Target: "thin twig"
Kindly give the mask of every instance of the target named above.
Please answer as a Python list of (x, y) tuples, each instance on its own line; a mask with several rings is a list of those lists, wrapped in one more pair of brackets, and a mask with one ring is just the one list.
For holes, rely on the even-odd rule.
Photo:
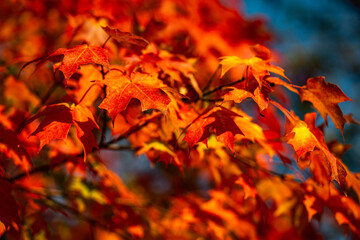
[(140, 149), (139, 147), (127, 146), (123, 146), (107, 144), (107, 145), (104, 144), (101, 149), (104, 150), (122, 151), (126, 151), (127, 150), (131, 151), (135, 151), (135, 152), (139, 150)]
[(215, 102), (224, 101), (224, 99), (222, 98), (218, 98), (220, 99), (200, 99), (201, 101), (210, 102)]
[(216, 92), (217, 91), (223, 89), (223, 88), (235, 85), (238, 83), (242, 82), (245, 78), (244, 77), (240, 79), (240, 80), (226, 84), (220, 86), (214, 89), (204, 93), (203, 96), (206, 96)]
[(10, 182), (13, 182), (22, 178), (36, 173), (48, 171), (52, 169), (65, 163), (71, 159), (79, 157), (81, 157), (85, 154), (84, 153), (80, 153), (80, 154), (73, 156), (66, 157), (60, 161), (57, 162), (53, 164), (48, 165), (44, 165), (31, 169), (30, 171), (21, 173), (7, 180)]
[(102, 144), (103, 145), (99, 145), (100, 148), (104, 146), (108, 146), (121, 140), (126, 138), (131, 134), (139, 130), (149, 124), (152, 120), (161, 116), (162, 114), (163, 113), (159, 113), (155, 115), (148, 119), (145, 120), (147, 121), (143, 123), (139, 123), (139, 124), (132, 127), (129, 130), (115, 138), (107, 142)]
[(286, 175), (276, 172), (270, 169), (265, 168), (258, 165), (254, 162), (250, 161), (248, 161), (244, 158), (240, 158), (235, 156), (231, 156), (233, 157), (238, 160), (239, 160), (239, 162), (255, 170), (259, 170), (263, 172), (268, 174), (277, 176), (283, 178), (281, 179), (286, 179), (287, 177)]
[(221, 69), (221, 65), (219, 64), (217, 68), (213, 74), (210, 78), (208, 82), (207, 83), (207, 84), (202, 91), (203, 92), (205, 92), (211, 85), (215, 78), (215, 77), (220, 69)]
[[(102, 132), (100, 140), (99, 145), (100, 146), (104, 143), (106, 131), (107, 129), (107, 115), (105, 111), (103, 111), (102, 118), (102, 128), (101, 130)], [(105, 77), (106, 73), (105, 74), (104, 69), (102, 65), (101, 66), (101, 70), (102, 78), (104, 81)], [(106, 97), (106, 86), (105, 84), (102, 88), (104, 96), (105, 99)], [(107, 41), (102, 45), (104, 46)], [(111, 37), (107, 38), (110, 39), (110, 38)]]

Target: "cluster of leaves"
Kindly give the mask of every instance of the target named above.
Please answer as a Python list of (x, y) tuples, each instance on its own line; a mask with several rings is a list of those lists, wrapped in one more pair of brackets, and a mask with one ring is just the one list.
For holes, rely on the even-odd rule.
[[(287, 110), (290, 105), (289, 93), (298, 95), (301, 101), (309, 101), (327, 123), (329, 116), (342, 134), (345, 122), (357, 124), (350, 116), (344, 116), (338, 104), (350, 100), (336, 85), (326, 82), (324, 77), (309, 78), (305, 86), (296, 86), (286, 76), (283, 69), (273, 64), (277, 57), (262, 45), (271, 37), (260, 20), (246, 20), (238, 12), (215, 1), (198, 0), (124, 1), (41, 1), (9, 0), (0, 3), (1, 94), (0, 120), (0, 234), (9, 239), (87, 239), (91, 238), (138, 239), (203, 239), (316, 238), (321, 237), (316, 222), (321, 222), (328, 213), (353, 237), (360, 237), (360, 175), (349, 171), (340, 158), (349, 146), (338, 141), (325, 142), (323, 126), (316, 126), (316, 112), (307, 113), (302, 120), (292, 111)], [(156, 169), (145, 172), (132, 172), (126, 183), (117, 173), (116, 164), (130, 157), (138, 165), (135, 155), (144, 155)], [(123, 155), (122, 151), (129, 151), (134, 155)]]

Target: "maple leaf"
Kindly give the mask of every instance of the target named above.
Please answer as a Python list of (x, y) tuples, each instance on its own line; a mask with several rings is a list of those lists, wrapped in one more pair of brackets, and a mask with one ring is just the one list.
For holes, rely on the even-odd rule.
[(8, 181), (1, 179), (0, 180), (0, 211), (0, 223), (2, 222), (5, 226), (6, 227), (7, 227), (13, 222), (17, 223), (19, 227), (20, 225), (20, 220), (18, 210), (19, 208), (17, 203), (11, 194), (13, 187)]
[(28, 172), (30, 167), (32, 167), (32, 162), (30, 157), (28, 153), (21, 142), (20, 142), (16, 133), (11, 130), (6, 128), (2, 125), (0, 125), (0, 152), (3, 152), (8, 158), (12, 158), (14, 161), (16, 165), (20, 165), (26, 172)]
[(172, 125), (177, 129), (182, 128), (186, 128), (186, 127), (190, 121), (191, 122), (195, 119), (197, 115), (193, 108), (191, 108), (187, 105), (180, 101), (174, 101), (170, 103), (168, 107), (168, 111), (166, 117), (170, 120), (171, 124)]
[(240, 176), (236, 181), (235, 183), (238, 184), (243, 187), (244, 193), (244, 198), (246, 199), (250, 197), (256, 198), (257, 192), (255, 188), (250, 184), (249, 183), (249, 179), (243, 178), (245, 177)]
[[(66, 80), (70, 78), (78, 69), (80, 65), (86, 65), (84, 64), (94, 63), (108, 67), (109, 65), (107, 54), (107, 50), (101, 47), (90, 45), (85, 44), (69, 49), (61, 48), (56, 51), (49, 56), (49, 59), (54, 62), (54, 69), (56, 70), (58, 69), (63, 72), (64, 76)], [(59, 55), (63, 55), (63, 58), (60, 62), (58, 58)]]
[(340, 191), (332, 184), (328, 184), (328, 189), (322, 189), (319, 185), (315, 184), (309, 179), (306, 184), (306, 191), (315, 197), (315, 201), (311, 205), (312, 209), (318, 212), (323, 212), (324, 207), (326, 207), (333, 212), (335, 218), (339, 225), (346, 224), (346, 229), (350, 229), (357, 240), (360, 236), (360, 233), (358, 229), (360, 222), (360, 208), (356, 200), (355, 201), (350, 197), (346, 196)]
[(94, 102), (98, 97), (102, 90), (98, 85), (94, 87), (94, 83), (90, 80), (102, 79), (102, 75), (100, 71), (96, 67), (91, 65), (84, 66), (75, 74), (67, 81), (68, 88), (66, 89), (69, 96), (77, 102), (81, 100), (81, 104), (87, 106), (92, 106)]
[(279, 108), (286, 116), (289, 122), (287, 123), (288, 127), (286, 131), (287, 142), (292, 145), (296, 153), (298, 160), (302, 157), (308, 152), (312, 152), (316, 147), (322, 151), (325, 155), (331, 167), (331, 177), (340, 183), (338, 170), (337, 161), (336, 157), (330, 152), (325, 142), (323, 134), (321, 132), (315, 125), (316, 113), (309, 113), (305, 115), (305, 121), (301, 121), (294, 113), (288, 111), (279, 104), (275, 102), (271, 101), (273, 105)]
[(289, 90), (297, 94), (299, 94), (299, 91), (298, 90), (294, 88), (292, 84), (287, 83), (279, 78), (275, 77), (266, 77), (264, 80), (270, 83), (277, 85), (281, 85), (285, 87)]
[(92, 44), (100, 46), (105, 42), (108, 36), (104, 31), (98, 30), (101, 25), (107, 24), (107, 20), (104, 18), (90, 18), (83, 14), (79, 15), (74, 15), (70, 14), (67, 16), (68, 20), (68, 26), (66, 30), (71, 37), (71, 42), (80, 42)]
[(347, 171), (346, 179), (348, 184), (348, 187), (353, 189), (356, 193), (359, 199), (360, 197), (360, 173), (353, 173), (349, 171)]
[(340, 182), (339, 177), (336, 157), (330, 152), (324, 140), (322, 134), (320, 139), (320, 136), (315, 133), (315, 134), (311, 131), (311, 127), (307, 127), (311, 124), (309, 121), (315, 122), (315, 115), (310, 116), (307, 114), (304, 118), (312, 118), (312, 120), (308, 119), (308, 121), (304, 122), (300, 120), (296, 121), (295, 125), (291, 131), (290, 135), (288, 135), (289, 139), (288, 138), (288, 143), (292, 145), (298, 157), (298, 159), (303, 156), (305, 153), (313, 151), (315, 147), (319, 148), (325, 155), (329, 162), (331, 167), (331, 173), (332, 178)]
[(250, 46), (250, 50), (255, 54), (255, 56), (264, 60), (270, 60), (271, 58), (271, 51), (266, 47), (262, 45), (258, 44)]
[[(307, 114), (302, 122), (293, 112), (285, 113), (287, 120), (284, 135), (282, 119), (269, 106), (271, 92), (275, 90), (274, 97), (287, 107), (288, 102), (281, 86), (295, 93), (308, 88), (295, 86), (288, 82), (283, 69), (273, 65), (271, 51), (262, 45), (247, 46), (252, 42), (264, 43), (270, 36), (260, 19), (247, 20), (229, 4), (223, 5), (220, 0), (175, 1), (171, 0), (149, 1), (132, 0), (128, 1), (106, 0), (88, 1), (84, 4), (73, 4), (71, 0), (54, 1), (49, 5), (46, 1), (26, 2), (22, 8), (13, 7), (6, 3), (19, 1), (0, 1), (0, 7), (5, 15), (0, 36), (5, 42), (1, 48), (4, 67), (0, 67), (1, 76), (5, 81), (0, 88), (0, 101), (5, 100), (5, 107), (0, 106), (0, 239), (4, 231), (11, 230), (2, 238), (21, 239), (24, 235), (36, 238), (68, 238), (69, 232), (73, 234), (72, 238), (91, 238), (86, 221), (106, 229), (95, 228), (95, 235), (104, 239), (115, 238), (119, 235), (140, 239), (189, 239), (198, 238), (215, 239), (302, 238), (317, 239), (322, 232), (308, 220), (324, 218), (327, 213), (323, 209), (332, 211), (333, 224), (343, 225), (353, 238), (360, 238), (360, 175), (351, 173), (339, 159), (346, 149), (345, 145), (326, 144), (322, 129), (315, 125), (315, 113)], [(113, 119), (113, 124), (104, 116), (97, 119), (112, 139), (99, 147), (113, 151), (88, 155), (85, 164), (76, 156), (84, 149), (85, 155), (97, 145), (92, 132), (97, 126), (89, 109), (99, 105), (99, 96), (103, 96), (102, 106)], [(184, 174), (178, 174), (173, 168), (129, 169), (127, 164), (133, 161), (119, 162), (116, 157), (123, 150), (129, 150), (133, 153), (145, 153), (147, 160), (174, 164), (181, 168), (185, 164)], [(59, 50), (50, 56), (40, 57), (41, 53), (56, 46), (84, 42), (98, 46), (111, 39), (114, 44), (109, 44), (109, 59), (118, 64), (113, 71), (103, 72), (97, 64), (108, 66), (107, 58), (100, 64), (89, 50), (97, 48), (106, 55), (107, 51), (101, 48), (85, 45)], [(33, 110), (48, 102), (59, 102), (58, 79), (65, 75), (66, 97), (83, 106), (57, 104), (45, 107), (26, 125), (29, 112), (19, 113), (18, 109)], [(261, 114), (254, 120), (233, 106), (247, 98), (251, 98), (261, 110)], [(49, 207), (53, 211), (84, 220), (79, 224), (59, 224), (59, 213), (46, 217)], [(223, 72), (239, 70), (241, 80), (227, 83), (217, 77)], [(21, 68), (22, 82), (10, 78), (17, 64), (29, 58), (23, 55), (32, 56)], [(129, 191), (118, 175), (119, 171), (131, 170)], [(36, 162), (33, 170), (26, 174), (24, 165), (29, 165), (25, 150)], [(56, 71), (55, 80), (44, 64), (48, 60), (53, 60)], [(48, 157), (42, 158), (38, 151), (38, 137), (42, 148), (47, 143)], [(142, 33), (151, 43), (129, 32), (118, 31), (127, 28)], [(275, 154), (285, 163), (280, 168), (268, 158)], [(288, 158), (297, 153), (298, 166)], [(98, 26), (116, 23), (117, 29)], [(218, 59), (226, 55), (240, 56), (230, 59)], [(349, 116), (343, 116), (347, 122), (357, 123)], [(13, 166), (22, 161), (20, 172)], [(304, 172), (298, 171), (297, 166), (309, 168)], [(128, 142), (130, 146), (122, 146), (122, 139)], [(330, 181), (338, 177), (340, 185)], [(58, 164), (62, 164), (61, 171), (57, 171)], [(71, 17), (61, 14), (71, 12)], [(17, 202), (26, 204), (16, 207)], [(34, 18), (28, 11), (36, 13)], [(128, 155), (121, 155), (125, 161)], [(196, 145), (200, 141), (207, 143)]]
[[(35, 95), (26, 87), (25, 83), (16, 80), (13, 76), (9, 76), (4, 82), (5, 91), (4, 92), (4, 97), (10, 101), (12, 101), (17, 108), (22, 109), (30, 109), (35, 106), (39, 105), (40, 102), (39, 98)], [(21, 92), (21, 94), (18, 93)]]
[(312, 133), (305, 122), (298, 120), (293, 127), (291, 131), (288, 136), (288, 143), (292, 145), (298, 157), (298, 158), (303, 157), (305, 153), (313, 151), (315, 147), (318, 143), (318, 141)]
[(338, 105), (338, 103), (346, 101), (353, 101), (345, 95), (337, 85), (330, 83), (325, 82), (325, 77), (316, 77), (314, 78), (310, 78), (307, 80), (307, 84), (305, 88), (300, 89), (300, 96), (302, 101), (310, 101), (313, 105), (319, 112), (324, 119), (326, 124), (328, 124), (327, 117), (329, 114), (332, 119), (334, 123), (336, 128), (340, 130), (343, 135), (343, 128), (346, 121), (340, 108)]
[(172, 163), (178, 167), (183, 173), (182, 163), (183, 165), (183, 159), (177, 155), (177, 152), (172, 149), (171, 146), (164, 143), (157, 141), (153, 141), (155, 142), (146, 143), (142, 148), (137, 151), (137, 155), (139, 156), (142, 154), (146, 153), (147, 157), (153, 162), (157, 161), (161, 162), (161, 161), (165, 163), (167, 165), (168, 163)]
[(240, 129), (234, 121), (234, 118), (241, 116), (223, 107), (215, 107), (206, 112), (193, 122), (189, 127), (183, 140), (188, 142), (190, 148), (194, 146), (197, 142), (204, 142), (205, 144), (212, 130), (216, 135), (218, 141), (222, 142), (234, 152), (234, 135), (239, 134), (243, 134)]
[(235, 112), (242, 116), (241, 118), (237, 118), (236, 117), (235, 122), (240, 129), (243, 135), (239, 135), (239, 137), (237, 138), (243, 139), (241, 138), (248, 139), (253, 142), (258, 142), (267, 152), (271, 159), (275, 152), (272, 147), (268, 144), (265, 136), (263, 131), (261, 127), (252, 121), (251, 117), (249, 117), (246, 113), (239, 110)]
[(109, 112), (110, 117), (114, 120), (117, 114), (124, 110), (127, 106), (132, 98), (136, 98), (141, 102), (142, 110), (144, 111), (150, 109), (157, 109), (163, 112), (166, 111), (167, 107), (171, 100), (165, 91), (167, 87), (159, 80), (151, 75), (137, 72), (132, 73), (130, 77), (118, 71), (114, 70), (106, 75), (106, 79), (102, 81), (107, 87), (108, 92), (106, 97), (99, 106), (100, 108), (105, 109)]
[(317, 149), (311, 152), (310, 153), (309, 158), (311, 162), (310, 167), (310, 169), (316, 182), (320, 184), (325, 187), (328, 185), (331, 180), (331, 170), (327, 159), (325, 154), (320, 150)]
[(254, 92), (254, 94), (248, 91), (243, 89), (239, 89), (234, 87), (231, 87), (226, 89), (226, 90), (230, 90), (229, 92), (224, 95), (224, 102), (227, 101), (233, 101), (237, 103), (241, 103), (244, 99), (248, 98), (252, 98), (257, 104), (260, 109), (260, 111), (262, 111), (268, 107), (268, 103), (263, 94), (261, 94), (259, 88), (256, 88)]
[(117, 41), (121, 43), (122, 42), (128, 43), (140, 46), (141, 47), (146, 47), (149, 43), (147, 40), (142, 37), (135, 35), (129, 32), (123, 32), (117, 29), (106, 26), (107, 27), (102, 27), (102, 28), (109, 36), (113, 38)]
[(82, 105), (70, 106), (67, 104), (56, 104), (48, 106), (42, 111), (37, 114), (31, 118), (28, 122), (29, 123), (40, 117), (45, 117), (38, 127), (31, 135), (36, 135), (40, 140), (40, 145), (39, 149), (42, 149), (43, 146), (56, 139), (65, 139), (67, 136), (69, 131), (72, 124), (75, 125), (77, 133), (77, 137), (83, 145), (84, 151), (84, 159), (86, 159), (86, 155), (94, 149), (92, 148), (98, 148), (97, 143), (95, 138), (92, 133), (92, 129), (95, 128), (100, 129), (94, 119), (92, 114), (88, 108)]
[(232, 68), (236, 67), (240, 65), (245, 65), (249, 66), (252, 73), (255, 78), (259, 84), (260, 87), (262, 84), (262, 80), (265, 76), (269, 76), (271, 72), (281, 76), (287, 79), (288, 79), (285, 75), (283, 69), (277, 66), (273, 65), (270, 64), (269, 60), (264, 60), (260, 58), (256, 57), (253, 57), (249, 59), (243, 59), (236, 56), (227, 56), (219, 58), (221, 59), (220, 64), (222, 65), (221, 76), (221, 77), (225, 76), (223, 75)]
[(240, 81), (231, 87), (224, 88), (224, 102), (229, 101), (233, 101), (237, 103), (241, 103), (244, 99), (248, 98), (252, 98), (257, 104), (261, 112), (268, 107), (269, 95), (273, 90), (268, 81), (263, 81), (261, 88), (253, 77), (251, 77)]
[[(149, 44), (146, 49), (142, 50), (142, 55), (138, 56), (134, 55), (125, 59), (129, 62), (126, 67), (131, 72), (134, 68), (140, 64), (144, 72), (148, 72), (151, 73), (155, 72), (159, 75), (161, 73), (170, 76), (170, 82), (174, 80), (182, 84), (184, 80), (181, 76), (183, 75), (191, 80), (191, 77), (195, 71), (194, 66), (194, 59), (188, 59), (183, 56), (179, 54), (175, 55), (165, 50), (159, 50), (155, 44)], [(198, 86), (195, 85), (190, 81), (195, 90)]]
[(303, 203), (308, 213), (308, 221), (310, 221), (314, 215), (318, 213), (323, 211), (323, 206), (315, 196), (311, 195), (305, 195), (303, 201)]
[(291, 187), (291, 182), (283, 181), (277, 177), (273, 176), (271, 177), (263, 178), (258, 181), (255, 186), (257, 191), (257, 195), (264, 201), (271, 199), (273, 200), (276, 207), (276, 211), (272, 214), (279, 216), (286, 213), (291, 211), (295, 203), (293, 196), (296, 194), (292, 186)]

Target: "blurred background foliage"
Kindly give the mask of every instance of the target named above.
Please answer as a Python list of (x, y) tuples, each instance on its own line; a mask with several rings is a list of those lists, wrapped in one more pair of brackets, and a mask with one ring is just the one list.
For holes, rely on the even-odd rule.
[[(305, 85), (308, 78), (318, 76), (325, 76), (327, 81), (338, 85), (353, 101), (339, 104), (345, 115), (352, 113), (355, 120), (360, 121), (360, 80), (360, 0), (274, 0), (270, 1), (264, 0), (244, 0), (240, 7), (245, 15), (249, 18), (262, 18), (266, 21), (273, 38), (268, 44), (270, 48), (276, 50), (280, 55), (281, 65), (295, 85)], [(344, 133), (345, 143), (352, 144), (352, 148), (344, 155), (343, 160), (351, 170), (356, 172), (360, 171), (360, 128), (352, 124), (346, 124)], [(294, 96), (293, 102), (296, 107), (295, 111), (302, 117), (306, 112), (315, 111), (310, 104), (300, 104), (299, 98)], [(325, 131), (327, 140), (336, 139), (343, 141), (340, 133), (329, 120), (329, 127)], [(319, 118), (319, 124), (324, 123), (323, 119)]]

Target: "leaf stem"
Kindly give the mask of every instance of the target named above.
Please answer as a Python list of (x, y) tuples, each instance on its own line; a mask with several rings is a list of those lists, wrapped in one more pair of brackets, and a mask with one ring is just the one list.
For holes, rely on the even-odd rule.
[(104, 43), (103, 42), (102, 48), (104, 48), (106, 44), (111, 38), (111, 36), (108, 36), (108, 37)]
[(102, 87), (102, 85), (98, 83), (95, 83), (91, 85), (86, 91), (78, 102), (77, 104), (80, 104), (87, 94), (91, 89), (92, 87), (98, 85), (96, 86)]

